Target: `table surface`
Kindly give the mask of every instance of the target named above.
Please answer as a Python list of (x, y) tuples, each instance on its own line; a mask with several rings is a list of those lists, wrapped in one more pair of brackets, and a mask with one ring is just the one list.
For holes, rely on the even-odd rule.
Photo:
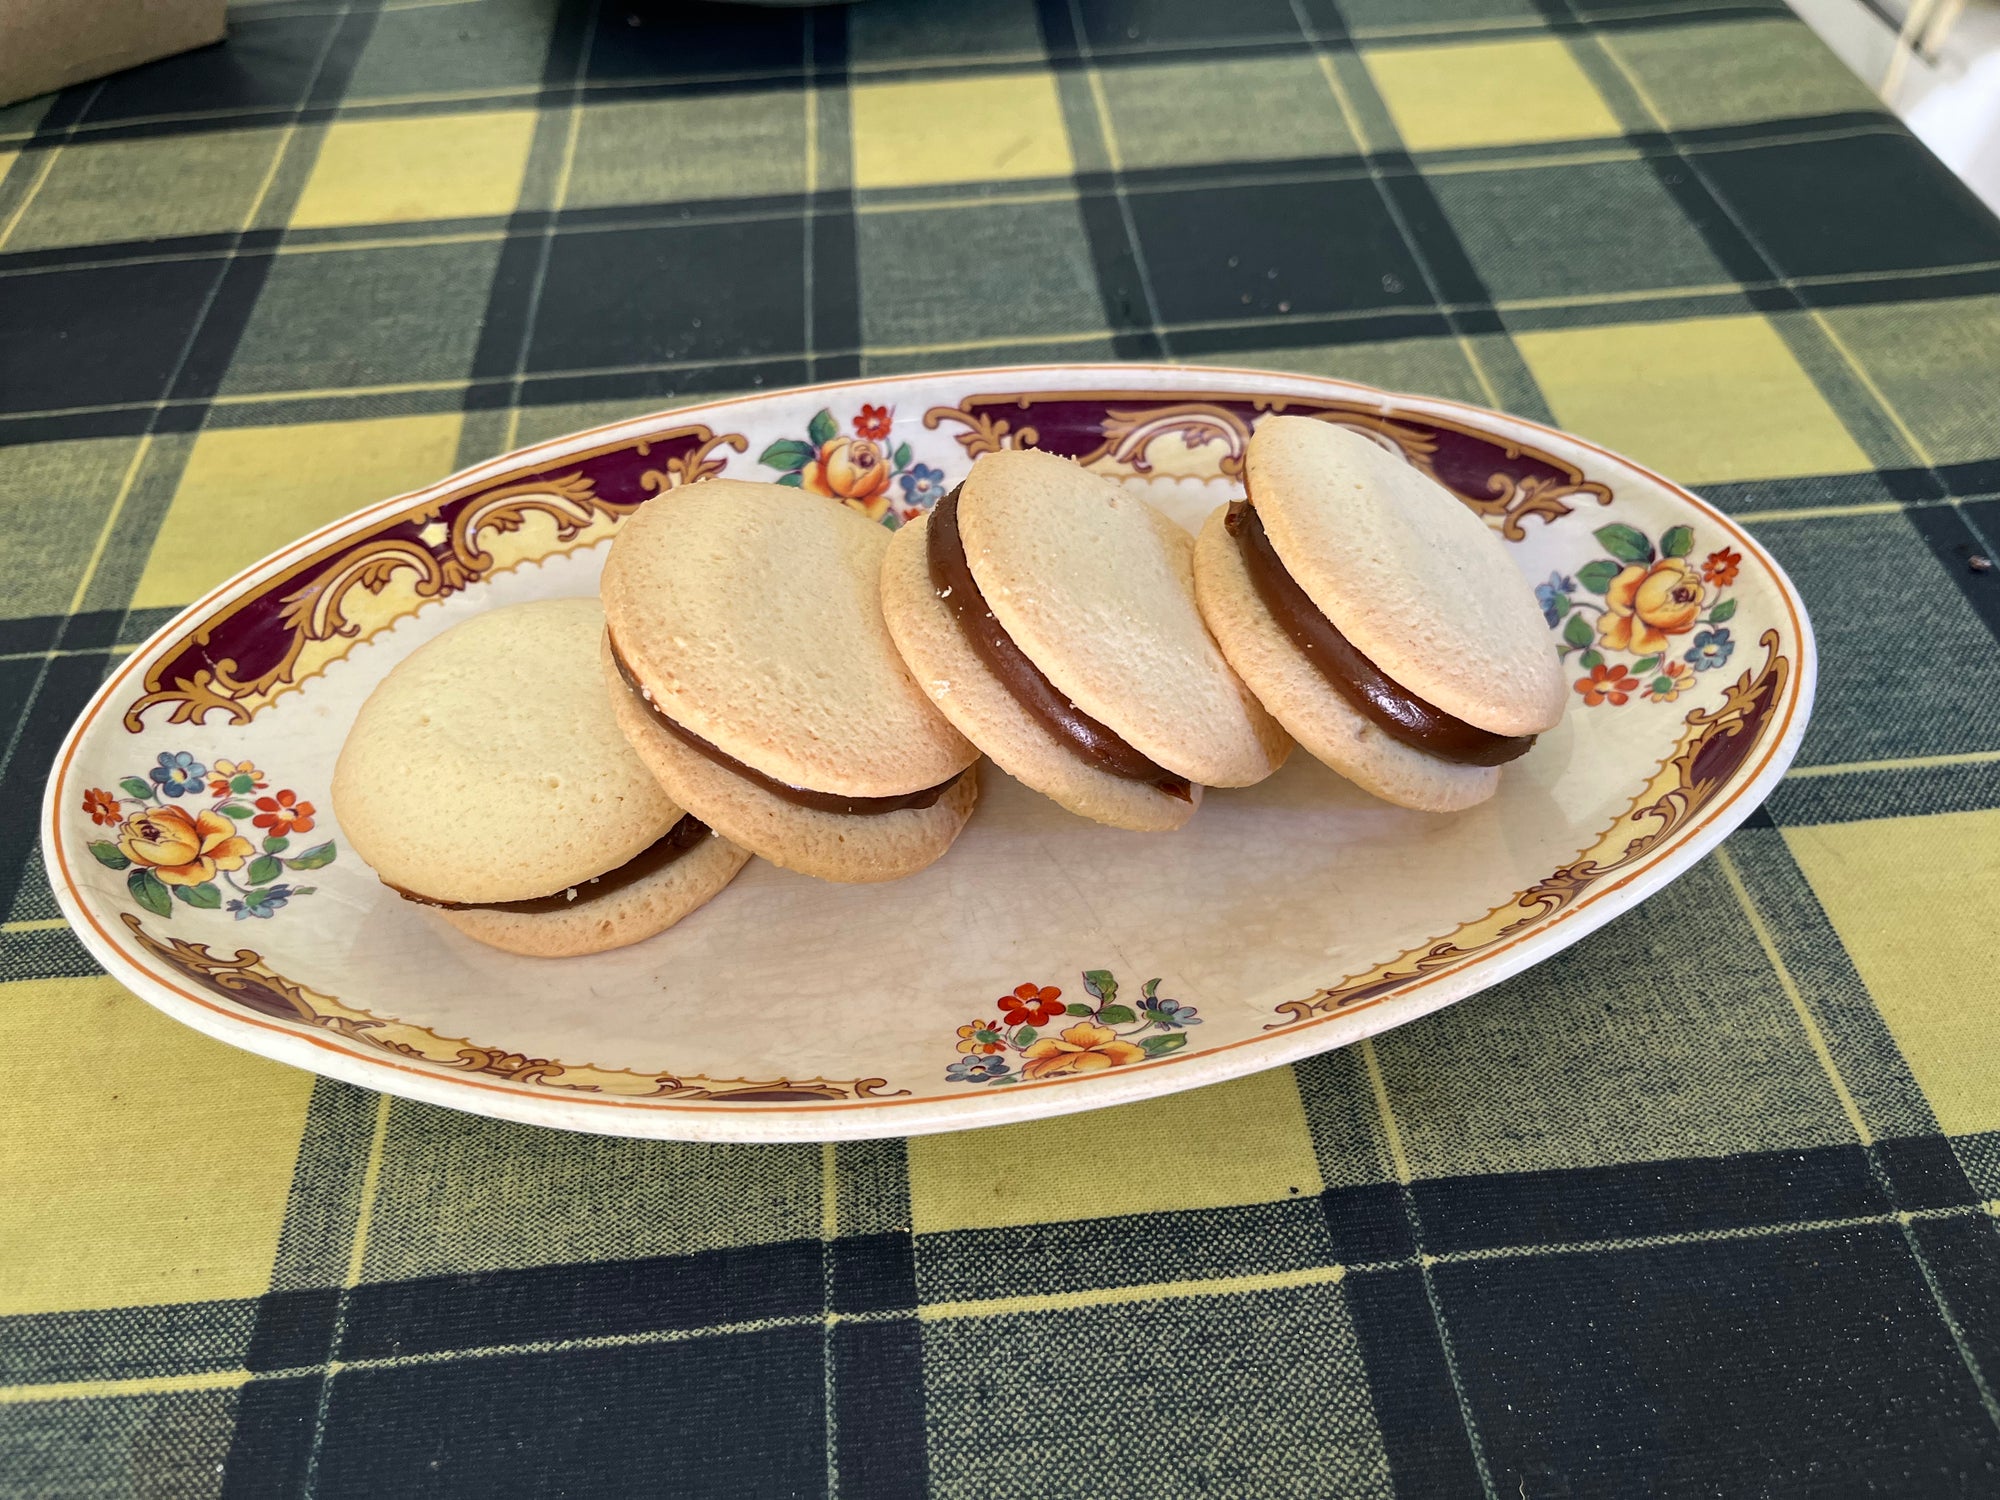
[[(809, 12), (594, 0), (278, 0), (235, 8), (230, 43), (0, 112), (0, 813), (9, 823), (0, 870), (0, 1492), (37, 1495), (552, 1494), (1203, 1496), (1993, 1493), (2000, 1484), (2000, 1098), (2000, 573), (1976, 565), (2000, 540), (2000, 228), (1773, 0), (889, 0)], [(1473, 1001), (1351, 1050), (1199, 1093), (980, 1134), (830, 1147), (705, 1147), (567, 1136), (389, 1100), (234, 1052), (165, 1021), (99, 973), (56, 914), (33, 841), (46, 766), (106, 667), (206, 586), (327, 518), (527, 440), (711, 394), (922, 368), (1111, 357), (1277, 366), (1458, 397), (1563, 425), (1665, 469), (1753, 525), (1809, 599), (1824, 652), (1818, 713), (1796, 768), (1763, 812), (1675, 886), (1564, 955)]]

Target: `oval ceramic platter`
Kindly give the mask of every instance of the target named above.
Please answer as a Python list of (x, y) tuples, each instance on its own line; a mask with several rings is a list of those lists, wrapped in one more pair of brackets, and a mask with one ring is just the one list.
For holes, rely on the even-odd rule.
[[(1664, 478), (1571, 436), (1491, 412), (1316, 378), (1243, 371), (1089, 365), (928, 374), (745, 397), (626, 422), (534, 446), (363, 511), (297, 542), (195, 604), (116, 670), (63, 745), (44, 808), (44, 852), (63, 911), (105, 969), (151, 1004), (221, 1041), (374, 1089), (508, 1119), (614, 1134), (723, 1140), (831, 1139), (953, 1130), (1101, 1106), (1227, 1079), (1348, 1043), (1460, 1000), (1564, 948), (1674, 878), (1748, 815), (1781, 776), (1804, 731), (1814, 683), (1813, 638), (1797, 593), (1768, 554), (1724, 516)], [(1454, 817), (1408, 813), (1366, 797), (1300, 752), (1262, 786), (1212, 793), (1186, 830), (1161, 836), (1114, 831), (1073, 817), (987, 765), (981, 806), (955, 848), (927, 872), (891, 885), (834, 887), (754, 861), (730, 888), (675, 929), (624, 951), (568, 961), (516, 958), (478, 946), (385, 889), (346, 845), (327, 796), (341, 737), (368, 691), (414, 648), (476, 612), (531, 598), (591, 594), (619, 521), (661, 491), (721, 474), (836, 494), (891, 527), (929, 507), (981, 452), (1037, 445), (1127, 484), (1188, 526), (1235, 494), (1250, 428), (1281, 411), (1358, 428), (1440, 479), (1489, 521), (1539, 595), (1573, 692), (1565, 722), (1508, 771), (1495, 801)]]

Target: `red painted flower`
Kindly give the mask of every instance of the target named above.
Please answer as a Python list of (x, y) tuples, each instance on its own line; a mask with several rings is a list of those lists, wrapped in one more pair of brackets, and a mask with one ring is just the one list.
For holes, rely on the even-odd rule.
[(1027, 1024), (1042, 1026), (1065, 1013), (1065, 1007), (1061, 1000), (1061, 990), (1054, 987), (1038, 987), (1030, 982), (1017, 987), (1011, 995), (1001, 997), (998, 1003), (1008, 1026)]
[(258, 810), (251, 822), (273, 836), (288, 837), (294, 833), (304, 833), (313, 830), (315, 809), (312, 803), (298, 801), (295, 792), (281, 789), (273, 796), (257, 798), (255, 805)]
[(893, 412), (888, 407), (864, 405), (852, 422), (856, 433), (863, 438), (878, 441), (886, 438), (890, 433), (893, 421)]
[(96, 825), (107, 826), (118, 824), (123, 820), (118, 801), (110, 792), (100, 789), (89, 789), (84, 795), (82, 807)]
[(1726, 587), (1736, 580), (1743, 556), (1738, 552), (1726, 548), (1709, 554), (1702, 563), (1702, 577), (1704, 581), (1717, 587)]
[(1630, 695), (1640, 690), (1641, 683), (1622, 665), (1600, 664), (1591, 668), (1589, 676), (1576, 680), (1575, 689), (1584, 695), (1587, 706), (1596, 706), (1607, 701), (1615, 705), (1622, 705), (1627, 702)]

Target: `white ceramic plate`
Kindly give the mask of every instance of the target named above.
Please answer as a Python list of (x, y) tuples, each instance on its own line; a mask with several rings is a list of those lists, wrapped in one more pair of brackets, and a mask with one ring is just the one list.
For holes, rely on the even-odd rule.
[[(972, 1127), (1117, 1103), (1226, 1079), (1355, 1041), (1469, 996), (1567, 946), (1679, 875), (1749, 813), (1782, 775), (1805, 729), (1815, 673), (1812, 635), (1797, 593), (1763, 549), (1724, 516), (1665, 479), (1574, 437), (1487, 411), (1296, 375), (1138, 366), (1073, 366), (931, 374), (753, 396), (647, 417), (538, 445), (357, 513), (279, 552), (191, 607), (116, 670), (62, 746), (44, 808), (44, 852), (63, 911), (107, 971), (164, 1012), (230, 1044), (374, 1089), (508, 1119), (622, 1135), (745, 1140), (845, 1139)], [(1193, 824), (1175, 835), (1126, 834), (1076, 819), (989, 767), (976, 818), (944, 861), (891, 886), (829, 886), (756, 862), (706, 909), (651, 942), (591, 959), (531, 961), (480, 948), (386, 890), (344, 844), (326, 795), (341, 737), (364, 696), (409, 651), (472, 613), (525, 599), (591, 593), (618, 520), (659, 490), (719, 473), (827, 489), (891, 523), (928, 506), (980, 452), (1013, 444), (1050, 448), (1130, 485), (1189, 526), (1235, 493), (1248, 428), (1281, 410), (1360, 428), (1436, 475), (1488, 518), (1543, 596), (1574, 692), (1565, 722), (1508, 772), (1494, 802), (1451, 818), (1407, 813), (1367, 798), (1301, 753), (1261, 787), (1211, 793)]]

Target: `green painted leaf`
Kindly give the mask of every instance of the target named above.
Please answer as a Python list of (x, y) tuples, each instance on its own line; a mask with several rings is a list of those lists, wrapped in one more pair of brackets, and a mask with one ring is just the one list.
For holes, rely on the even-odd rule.
[(1640, 564), (1652, 562), (1654, 554), (1650, 543), (1643, 533), (1624, 523), (1611, 523), (1594, 531), (1595, 537), (1613, 556), (1628, 564)]
[(1155, 998), (1161, 981), (1160, 977), (1147, 980), (1142, 987), (1142, 994), (1148, 1001)]
[(1018, 1047), (1025, 1048), (1038, 1039), (1039, 1033), (1034, 1026), (1023, 1026), (1013, 1040)]
[(1562, 618), (1569, 613), (1573, 606), (1572, 600), (1566, 594), (1554, 594), (1551, 600), (1551, 605), (1558, 619)]
[(909, 444), (906, 442), (899, 445), (893, 454), (892, 461), (895, 468), (900, 471), (908, 466), (912, 457), (912, 450)]
[(823, 409), (812, 418), (808, 428), (808, 436), (815, 450), (837, 436), (839, 431), (838, 425), (829, 410)]
[(1634, 663), (1630, 669), (1633, 675), (1642, 675), (1658, 666), (1661, 659), (1657, 654), (1642, 659)]
[(1588, 647), (1594, 639), (1594, 631), (1590, 621), (1583, 614), (1572, 614), (1564, 626), (1563, 639), (1573, 646)]
[(988, 1086), (994, 1086), (1014, 1084), (1020, 1081), (1020, 1075), (1014, 1074), (1009, 1074), (988, 1080)]
[(1156, 1057), (1178, 1050), (1187, 1044), (1187, 1035), (1182, 1032), (1175, 1032), (1161, 1035), (1147, 1037), (1141, 1040), (1140, 1045), (1148, 1057)]
[(247, 774), (239, 773), (231, 777), (229, 784), (229, 791), (238, 794), (247, 794), (255, 789), (255, 779)]
[(1113, 974), (1109, 971), (1084, 971), (1083, 978), (1087, 991), (1102, 1002), (1110, 1002), (1115, 1000), (1118, 990), (1118, 984)]
[(290, 840), (286, 837), (275, 835), (265, 837), (262, 846), (266, 853), (275, 855), (283, 852), (290, 844)]
[(215, 810), (222, 816), (234, 819), (240, 819), (250, 817), (253, 811), (251, 807), (242, 803), (232, 802), (219, 807)]
[(296, 897), (309, 895), (315, 893), (317, 887), (309, 886), (298, 886), (292, 888), (292, 895)]
[(263, 885), (275, 881), (280, 877), (283, 867), (277, 859), (266, 853), (252, 860), (244, 876), (252, 885)]
[(781, 476), (776, 482), (777, 484), (790, 487), (803, 487), (803, 476), (798, 472), (792, 472)]
[(336, 856), (336, 846), (332, 841), (309, 849), (301, 855), (282, 862), (291, 869), (317, 869), (331, 863)]
[(1125, 1025), (1137, 1021), (1137, 1016), (1133, 1010), (1123, 1005), (1107, 1005), (1098, 1012), (1098, 1020), (1107, 1025)]
[(152, 788), (146, 780), (135, 777), (129, 777), (120, 781), (119, 786), (129, 796), (143, 800), (151, 798)]
[(1692, 549), (1694, 538), (1693, 529), (1684, 525), (1672, 527), (1663, 536), (1661, 542), (1661, 552), (1665, 557), (1674, 558), (1685, 557)]
[(1621, 569), (1619, 563), (1600, 559), (1584, 565), (1578, 571), (1578, 579), (1582, 587), (1601, 595), (1605, 593)]
[(131, 862), (114, 843), (106, 841), (92, 841), (87, 847), (94, 858), (101, 864), (113, 870), (122, 870), (128, 868)]
[(128, 876), (128, 892), (143, 907), (161, 917), (170, 917), (172, 901), (168, 888), (150, 868), (140, 867), (132, 870)]
[(881, 524), (891, 531), (899, 530), (905, 522), (892, 510), (885, 513), (881, 519)]
[(1065, 1014), (1074, 1017), (1087, 1017), (1094, 1014), (1092, 1007), (1076, 1003), (1070, 1003), (1065, 1010)]
[(1654, 693), (1663, 693), (1672, 689), (1673, 679), (1663, 675), (1655, 678), (1651, 686)]
[(1711, 611), (1709, 617), (1709, 623), (1719, 624), (1728, 621), (1735, 615), (1737, 608), (1737, 599), (1726, 599), (1719, 602)]
[(1596, 650), (1587, 650), (1579, 659), (1580, 664), (1587, 669), (1603, 665), (1604, 657)]
[(212, 882), (205, 882), (199, 885), (191, 887), (175, 887), (175, 895), (189, 905), (202, 909), (216, 910), (221, 906), (222, 898), (218, 887)]
[(765, 466), (785, 470), (801, 469), (816, 456), (817, 447), (795, 440), (785, 439), (773, 442), (759, 456), (759, 463)]

